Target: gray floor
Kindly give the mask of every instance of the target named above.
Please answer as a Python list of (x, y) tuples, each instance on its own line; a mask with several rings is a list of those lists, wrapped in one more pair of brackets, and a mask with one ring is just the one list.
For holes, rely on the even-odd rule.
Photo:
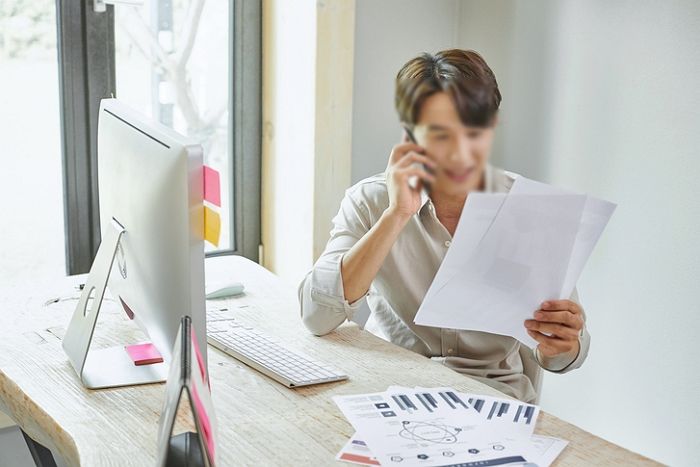
[(17, 426), (12, 426), (0, 429), (0, 466), (15, 467), (35, 467), (34, 462), (21, 433)]

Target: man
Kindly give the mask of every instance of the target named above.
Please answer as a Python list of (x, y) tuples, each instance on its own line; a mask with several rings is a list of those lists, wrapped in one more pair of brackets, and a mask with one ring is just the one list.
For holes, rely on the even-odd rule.
[(501, 97), (494, 74), (480, 55), (474, 51), (453, 49), (417, 57), (406, 63), (396, 77), (395, 106), (407, 136), (403, 143), (394, 146), (385, 172), (362, 180), (346, 191), (325, 250), (299, 288), (302, 319), (309, 330), (318, 335), (328, 333), (353, 316), (362, 306), (369, 306), (381, 331), (391, 342), (443, 362), (447, 366), (526, 402), (535, 402), (541, 374), (539, 367), (555, 372), (564, 372), (579, 367), (587, 356), (590, 338), (585, 328), (585, 316), (573, 293), (572, 300), (549, 299), (522, 324), (538, 343), (534, 353), (511, 337), (482, 332), (436, 328), (416, 325), (413, 320), (449, 246), (467, 197), (471, 191), (508, 192), (516, 176), (488, 164)]

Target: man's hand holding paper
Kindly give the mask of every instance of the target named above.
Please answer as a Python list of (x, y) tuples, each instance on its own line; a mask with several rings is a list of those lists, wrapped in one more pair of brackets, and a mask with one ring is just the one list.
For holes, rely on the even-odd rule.
[(446, 328), (474, 330), (512, 336), (530, 347), (539, 346), (540, 354), (547, 357), (571, 353), (573, 361), (578, 351), (578, 337), (584, 325), (581, 306), (569, 299), (585, 263), (615, 208), (614, 204), (519, 177), (507, 195), (499, 194), (473, 193), (469, 195), (451, 246), (415, 318), (416, 324)]
[(551, 300), (542, 303), (541, 308), (534, 313), (534, 319), (528, 319), (524, 323), (529, 335), (539, 343), (538, 348), (542, 355), (550, 357), (567, 353), (572, 355), (571, 360), (575, 359), (579, 351), (579, 337), (584, 325), (583, 315), (580, 305), (570, 300)]

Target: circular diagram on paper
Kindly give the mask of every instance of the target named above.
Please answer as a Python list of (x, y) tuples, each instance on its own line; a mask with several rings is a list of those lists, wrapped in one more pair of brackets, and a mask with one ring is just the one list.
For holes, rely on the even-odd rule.
[(418, 442), (423, 442), (439, 444), (452, 444), (456, 442), (458, 434), (463, 430), (460, 428), (438, 423), (431, 422), (405, 421), (401, 423), (403, 427), (399, 434), (403, 438)]

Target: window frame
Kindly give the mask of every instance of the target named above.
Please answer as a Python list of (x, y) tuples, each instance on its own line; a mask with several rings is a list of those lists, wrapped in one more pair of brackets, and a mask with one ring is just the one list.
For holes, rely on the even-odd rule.
[(100, 241), (98, 186), (97, 177), (97, 125), (100, 99), (115, 94), (114, 32), (114, 10), (109, 5), (104, 13), (95, 13), (91, 1), (56, 1), (57, 42), (58, 55), (62, 150), (65, 243), (66, 249), (66, 271), (68, 275), (88, 272)]
[[(114, 5), (107, 5), (106, 11), (96, 13), (92, 1), (56, 1), (61, 122), (66, 270), (68, 275), (88, 272), (100, 243), (99, 201), (97, 175), (97, 124), (100, 99), (116, 95), (115, 37)], [(229, 3), (229, 125), (230, 134), (228, 151), (230, 160), (232, 187), (229, 203), (231, 210), (231, 248), (207, 252), (206, 256), (242, 255), (258, 263), (261, 240), (261, 158), (262, 76), (262, 0), (234, 0)]]
[(230, 28), (232, 39), (228, 44), (231, 58), (229, 69), (229, 129), (231, 137), (229, 139), (233, 186), (232, 195), (231, 249), (208, 252), (207, 257), (235, 254), (259, 262), (261, 239), (261, 183), (262, 93), (262, 0), (234, 0), (230, 2), (229, 15)]

